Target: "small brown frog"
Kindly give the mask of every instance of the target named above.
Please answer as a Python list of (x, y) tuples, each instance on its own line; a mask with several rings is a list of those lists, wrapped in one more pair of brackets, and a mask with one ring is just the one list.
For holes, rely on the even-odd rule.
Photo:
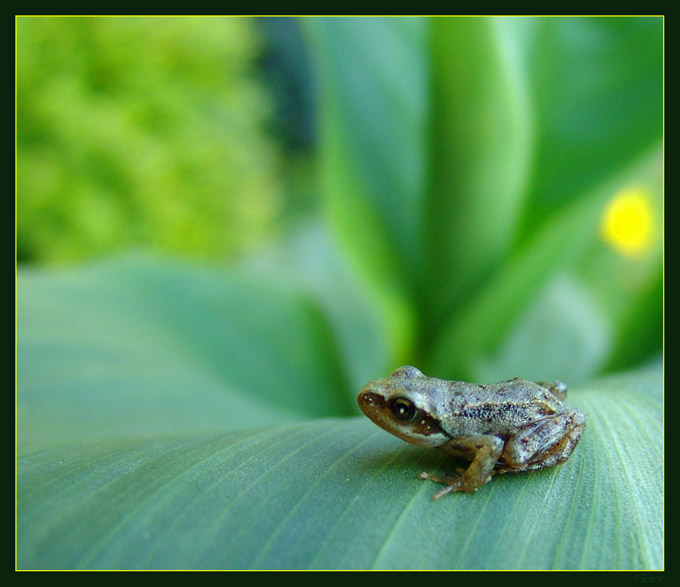
[(569, 408), (562, 403), (566, 396), (567, 386), (562, 383), (533, 382), (517, 378), (494, 384), (484, 385), (427, 377), (415, 367), (403, 366), (394, 371), (388, 378), (369, 381), (358, 394), (358, 404), (366, 416), (383, 429), (414, 445), (431, 448), (440, 448), (450, 455), (470, 460), (472, 464), (459, 476), (448, 474), (439, 476), (422, 473), (419, 477), (446, 484), (445, 488), (434, 494), (434, 500), (454, 491), (473, 492), (491, 480), (493, 473), (520, 472), (541, 469), (562, 463), (567, 460), (576, 446), (585, 427), (586, 419), (581, 411)]

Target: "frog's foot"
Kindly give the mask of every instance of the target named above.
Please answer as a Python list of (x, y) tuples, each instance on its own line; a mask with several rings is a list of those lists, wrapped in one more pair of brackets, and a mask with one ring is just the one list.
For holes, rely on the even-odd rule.
[(460, 477), (450, 473), (446, 473), (442, 475), (433, 475), (426, 472), (422, 472), (419, 476), (420, 479), (429, 480), (437, 483), (448, 484), (456, 481)]
[(429, 480), (447, 485), (446, 487), (437, 492), (433, 495), (433, 499), (436, 500), (452, 492), (462, 491), (465, 492), (474, 492), (482, 485), (490, 480), (495, 471), (492, 471), (481, 485), (464, 476), (465, 470), (458, 467), (457, 471), (458, 475), (451, 473), (446, 473), (443, 475), (434, 475), (424, 472), (419, 475), (420, 478)]

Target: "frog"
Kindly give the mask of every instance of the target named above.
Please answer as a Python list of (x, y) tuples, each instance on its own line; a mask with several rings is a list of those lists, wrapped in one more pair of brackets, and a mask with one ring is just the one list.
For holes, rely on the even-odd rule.
[(432, 496), (436, 500), (452, 492), (474, 492), (489, 482), (494, 474), (517, 473), (539, 470), (561, 464), (568, 459), (576, 447), (586, 426), (586, 417), (582, 411), (564, 405), (568, 387), (563, 382), (537, 382), (516, 378), (492, 384), (481, 384), (447, 380), (425, 376), (417, 367), (406, 365), (395, 369), (389, 377), (370, 381), (360, 390), (357, 400), (361, 411), (377, 425), (406, 442), (420, 447), (440, 449), (452, 457), (470, 461), (468, 468), (441, 475), (421, 473), (420, 478), (446, 485)]

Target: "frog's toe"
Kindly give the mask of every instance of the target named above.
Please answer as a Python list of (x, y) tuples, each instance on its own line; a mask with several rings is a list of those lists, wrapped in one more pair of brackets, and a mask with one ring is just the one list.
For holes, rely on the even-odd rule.
[(420, 479), (429, 480), (439, 483), (447, 483), (447, 482), (444, 478), (444, 476), (436, 475), (432, 475), (426, 472), (422, 472), (419, 476)]
[(459, 490), (456, 486), (455, 484), (450, 484), (434, 494), (431, 499), (435, 500), (435, 501), (451, 492), (453, 492)]
[(480, 488), (478, 484), (466, 482), (465, 478), (458, 478), (448, 482), (446, 487), (437, 492), (433, 496), (433, 500), (437, 500), (446, 495), (453, 492), (474, 492)]
[[(422, 472), (419, 476), (420, 479), (431, 480), (431, 481), (448, 485), (456, 482), (459, 477), (458, 475), (451, 473), (445, 473), (442, 475), (433, 475), (426, 472)], [(458, 473), (464, 473), (464, 470), (458, 469)]]

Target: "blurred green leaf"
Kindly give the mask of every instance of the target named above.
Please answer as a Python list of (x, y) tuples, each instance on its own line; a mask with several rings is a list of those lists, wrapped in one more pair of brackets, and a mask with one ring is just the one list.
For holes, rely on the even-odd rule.
[(519, 60), (518, 51), (524, 41), (513, 24), (502, 19), (472, 18), (445, 18), (432, 20), (432, 79), (429, 99), (432, 110), (430, 158), (430, 181), (427, 194), (422, 194), (427, 213), (422, 232), (426, 250), (423, 300), (427, 300), (429, 319), (437, 323), (488, 270), (504, 258), (512, 241), (525, 195), (526, 181), (531, 161), (531, 111), (527, 96), (527, 66)]
[(568, 380), (571, 386), (588, 380), (598, 373), (610, 350), (612, 336), (600, 310), (585, 284), (571, 275), (566, 274), (553, 278), (519, 318), (496, 352), (489, 356), (479, 355), (476, 359), (474, 367), (475, 381), (499, 381), (508, 377), (508, 372), (535, 381), (545, 381), (553, 379)]
[(379, 319), (380, 315), (376, 300), (367, 294), (367, 289), (331, 238), (326, 222), (316, 221), (297, 227), (296, 231), (275, 247), (260, 251), (244, 259), (238, 266), (239, 270), (258, 279), (296, 290), (302, 289), (312, 297), (327, 317), (337, 341), (337, 354), (348, 376), (352, 405), (356, 395), (354, 390), (358, 389), (377, 372), (388, 371), (393, 363), (393, 344)]
[(661, 353), (664, 334), (664, 282), (663, 267), (659, 266), (652, 278), (645, 283), (644, 287), (640, 288), (636, 297), (628, 306), (623, 319), (619, 322), (612, 351), (603, 370), (610, 372), (620, 370), (643, 359), (647, 359)]
[(663, 130), (663, 17), (567, 17), (563, 18), (516, 19), (526, 30), (531, 98), (535, 108), (536, 154), (528, 209), (523, 226), (526, 231), (553, 210), (566, 204), (575, 196), (588, 191), (620, 170), (635, 163), (643, 153), (650, 152), (661, 142)]
[(327, 321), (316, 304), (301, 293), (227, 273), (132, 258), (126, 261), (100, 263), (85, 270), (44, 272), (21, 271), (17, 295), (18, 434), (20, 444), (117, 435), (149, 436), (196, 430), (221, 430), (295, 421), (305, 418), (355, 413), (355, 403)]
[[(655, 18), (492, 18), (386, 19), (305, 19), (316, 53), (322, 84), (324, 177), (332, 223), (381, 307), (398, 357), (417, 356), (458, 377), (466, 377), (474, 370), (465, 357), (482, 349), (488, 356), (551, 278), (579, 261), (596, 240), (603, 203), (623, 176), (651, 154), (662, 140), (662, 19)], [(408, 344), (415, 326), (416, 348)], [(490, 343), (477, 347), (477, 338), (488, 338)], [(618, 315), (607, 328), (618, 330)]]
[[(650, 174), (650, 161), (658, 161), (656, 154), (652, 153), (603, 184), (576, 199), (556, 212), (521, 244), (516, 245), (510, 258), (468, 297), (452, 315), (440, 324), (438, 337), (434, 337), (429, 356), (429, 370), (450, 378), (480, 380), (508, 365), (508, 361), (492, 364), (489, 359), (499, 355), (501, 346), (509, 347), (507, 338), (513, 330), (522, 329), (521, 322), (528, 314), (543, 313), (548, 322), (556, 322), (549, 313), (563, 311), (558, 307), (540, 309), (546, 287), (561, 275), (570, 274), (585, 286), (578, 303), (584, 309), (583, 300), (589, 298), (587, 314), (566, 325), (571, 334), (559, 335), (558, 352), (544, 367), (563, 365), (579, 356), (577, 340), (598, 338), (604, 345), (598, 352), (597, 361), (593, 355), (586, 360), (587, 370), (582, 363), (573, 363), (574, 380), (602, 372), (612, 353), (620, 353), (613, 347), (623, 344), (628, 347), (627, 356), (633, 361), (619, 367), (626, 368), (650, 357), (651, 348), (660, 351), (661, 338), (656, 338), (656, 345), (644, 335), (638, 340), (623, 342), (620, 332), (631, 316), (635, 304), (641, 305), (635, 312), (658, 316), (662, 298), (645, 295), (656, 276), (654, 271), (661, 259), (661, 231), (653, 235), (659, 246), (639, 260), (614, 259), (610, 250), (603, 256), (600, 227), (606, 204), (621, 188)], [(534, 373), (537, 363), (536, 358), (544, 353), (546, 341), (537, 335), (532, 341), (525, 337), (521, 352), (513, 353), (519, 361), (500, 379), (514, 376), (524, 369)], [(606, 279), (616, 264), (616, 278)], [(639, 274), (635, 281), (631, 281), (632, 274)], [(589, 265), (588, 271), (583, 271), (583, 265)]]
[[(323, 125), (329, 127), (325, 136), (327, 185), (332, 215), (337, 217), (337, 228), (351, 250), (353, 241), (367, 239), (381, 240), (381, 247), (365, 263), (381, 263), (372, 258), (387, 248), (390, 255), (397, 255), (398, 266), (390, 269), (396, 272), (402, 264), (413, 269), (419, 261), (420, 249), (419, 219), (422, 213), (422, 192), (425, 179), (428, 65), (427, 60), (428, 21), (424, 19), (366, 18), (315, 18), (304, 20), (312, 40), (321, 80)], [(357, 214), (357, 205), (369, 215)], [(361, 246), (361, 255), (371, 250)]]
[[(541, 293), (556, 271), (573, 264), (596, 237), (599, 214), (604, 202), (606, 190), (582, 200), (557, 216), (536, 235), (533, 240), (517, 251), (512, 259), (486, 282), (441, 329), (441, 337), (433, 347), (431, 372), (441, 373), (443, 377), (476, 380), (475, 363), (479, 357), (488, 356), (494, 352), (529, 305)], [(543, 344), (539, 339), (537, 345)]]
[(569, 403), (586, 412), (589, 424), (578, 448), (564, 465), (533, 473), (501, 476), (474, 494), (453, 494), (435, 503), (431, 498), (437, 487), (416, 477), (421, 470), (448, 470), (453, 466), (439, 452), (412, 447), (378, 429), (365, 419), (321, 420), (275, 428), (228, 433), (89, 442), (20, 451), (18, 467), (18, 568), (341, 569), (654, 569), (663, 568), (662, 510), (661, 373), (658, 369), (595, 383), (570, 394)]
[(420, 219), (422, 215), (422, 194), (426, 177), (427, 111), (427, 21), (422, 19), (355, 18), (314, 18), (304, 20), (317, 62), (321, 92), (322, 159), (321, 163), (322, 179), (330, 220), (369, 291), (376, 299), (393, 348), (393, 355), (404, 356), (408, 353), (414, 327), (411, 316), (409, 282), (405, 277), (417, 275), (421, 257)]

